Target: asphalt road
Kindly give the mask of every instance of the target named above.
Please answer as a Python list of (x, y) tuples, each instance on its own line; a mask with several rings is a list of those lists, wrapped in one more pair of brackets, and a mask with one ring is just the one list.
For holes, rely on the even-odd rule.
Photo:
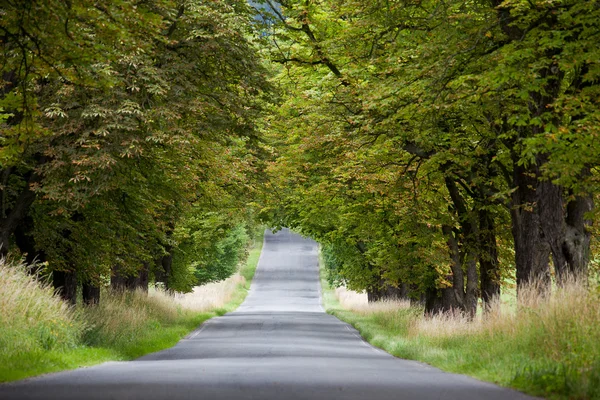
[(524, 395), (464, 376), (446, 373), (421, 363), (398, 359), (365, 343), (354, 328), (323, 312), (320, 300), (317, 245), (287, 230), (275, 234), (267, 233), (258, 269), (247, 299), (237, 311), (208, 321), (173, 348), (146, 356), (132, 362), (112, 362), (93, 367), (39, 377), (0, 386), (0, 399), (141, 399), (145, 400), (158, 399), (290, 399), (437, 399), (528, 399)]

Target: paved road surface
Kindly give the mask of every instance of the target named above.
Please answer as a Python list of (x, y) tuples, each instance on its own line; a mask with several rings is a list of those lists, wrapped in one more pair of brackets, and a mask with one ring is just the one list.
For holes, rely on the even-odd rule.
[(525, 395), (459, 375), (449, 374), (420, 363), (398, 359), (365, 343), (352, 327), (323, 312), (321, 305), (316, 244), (284, 229), (276, 234), (267, 233), (258, 269), (247, 299), (237, 311), (208, 321), (173, 348), (146, 356), (131, 362), (112, 362), (89, 368), (54, 374), (0, 386), (0, 399), (138, 399), (142, 400), (163, 399), (283, 399), (345, 399), (528, 399)]

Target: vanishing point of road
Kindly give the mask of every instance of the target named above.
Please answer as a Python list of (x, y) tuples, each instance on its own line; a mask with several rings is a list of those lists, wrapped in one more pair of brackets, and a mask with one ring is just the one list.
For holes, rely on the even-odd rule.
[(237, 311), (209, 320), (174, 347), (130, 362), (111, 362), (91, 367), (0, 385), (0, 399), (138, 399), (142, 400), (165, 399), (246, 399), (269, 400), (322, 399), (326, 400), (433, 399), (530, 399), (523, 394), (461, 375), (445, 373), (422, 363), (398, 359), (366, 343), (351, 326), (324, 312), (321, 305), (317, 244), (285, 229), (275, 234), (267, 232), (258, 268), (247, 298)]

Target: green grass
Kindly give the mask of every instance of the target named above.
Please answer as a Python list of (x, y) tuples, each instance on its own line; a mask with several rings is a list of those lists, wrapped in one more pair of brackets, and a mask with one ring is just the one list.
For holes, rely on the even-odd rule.
[(93, 365), (109, 361), (123, 361), (135, 359), (143, 355), (171, 347), (201, 323), (215, 315), (211, 313), (205, 313), (194, 315), (187, 315), (171, 323), (152, 321), (145, 330), (137, 332), (137, 336), (127, 341), (120, 341), (113, 343), (106, 343), (104, 347), (84, 343), (70, 348), (53, 348), (49, 350), (42, 348), (30, 349), (21, 352), (3, 353), (0, 357), (0, 382), (7, 382), (47, 373), (55, 372)]
[(242, 304), (247, 294), (258, 265), (264, 242), (264, 231), (261, 231), (254, 241), (254, 245), (249, 252), (248, 257), (239, 272), (245, 279), (245, 285), (239, 285), (231, 301), (219, 310), (223, 315), (234, 310)]
[(600, 399), (600, 296), (578, 285), (556, 290), (551, 299), (529, 299), (515, 311), (512, 305), (501, 313), (471, 322), (458, 316), (454, 317), (425, 319), (421, 309), (404, 307), (378, 308), (360, 307), (350, 310), (343, 308), (325, 279), (322, 279), (324, 304), (326, 311), (353, 325), (368, 342), (398, 357), (421, 361), (449, 372), (465, 374), (482, 380), (517, 389), (527, 393), (552, 399)]
[(117, 293), (103, 292), (100, 305), (96, 307), (86, 307), (70, 308), (55, 296), (51, 287), (35, 281), (26, 272), (24, 266), (0, 262), (0, 365), (0, 382), (7, 382), (47, 373), (89, 366), (108, 361), (126, 361), (173, 346), (182, 338), (210, 318), (222, 315), (237, 308), (244, 300), (255, 272), (264, 240), (261, 234), (256, 240), (240, 270), (246, 281), (235, 288), (232, 300), (220, 308), (206, 312), (197, 312), (183, 308), (167, 295), (148, 296), (139, 292)]

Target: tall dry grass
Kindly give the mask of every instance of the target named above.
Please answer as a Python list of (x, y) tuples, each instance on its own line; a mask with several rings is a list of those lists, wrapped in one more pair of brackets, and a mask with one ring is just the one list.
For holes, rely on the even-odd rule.
[[(491, 334), (501, 332), (508, 334), (516, 333), (534, 325), (544, 327), (552, 338), (558, 338), (566, 331), (572, 331), (572, 325), (592, 327), (596, 323), (600, 328), (600, 296), (598, 292), (589, 290), (587, 285), (572, 281), (563, 286), (555, 287), (552, 294), (542, 296), (536, 287), (524, 288), (520, 290), (518, 306), (514, 307), (511, 303), (502, 302), (498, 299), (494, 301), (487, 313), (480, 312), (474, 320), (459, 312), (426, 316), (413, 313), (416, 317), (411, 320), (407, 330), (411, 336), (448, 337), (458, 335), (487, 333)], [(360, 293), (341, 287), (335, 289), (336, 298), (344, 309), (360, 314), (391, 313), (408, 309), (412, 306), (409, 301), (392, 301), (368, 302), (366, 293)], [(600, 329), (593, 331), (600, 334)]]
[(341, 306), (345, 309), (362, 314), (379, 313), (392, 312), (403, 309), (407, 309), (411, 306), (410, 301), (404, 300), (386, 300), (369, 303), (365, 292), (360, 293), (355, 291), (349, 290), (344, 287), (339, 287), (335, 289), (335, 295)]
[(582, 399), (600, 399), (600, 292), (589, 289), (587, 285), (572, 281), (563, 286), (555, 287), (551, 294), (540, 295), (536, 287), (520, 289), (518, 304), (497, 301), (490, 313), (479, 313), (473, 321), (460, 313), (424, 317), (422, 309), (408, 308), (406, 302), (395, 305), (389, 303), (367, 304), (366, 296), (343, 289), (336, 290), (336, 295), (342, 307), (352, 313), (343, 312), (339, 314), (357, 324), (365, 337), (373, 339), (375, 344), (400, 357), (421, 360), (452, 371), (472, 374), (482, 379), (494, 380), (535, 394), (557, 398)]
[(19, 261), (11, 261), (4, 259), (0, 259), (0, 360), (13, 354), (23, 352), (37, 352), (55, 349), (72, 347), (78, 344), (85, 325), (80, 319), (74, 310), (69, 307), (54, 294), (53, 289), (49, 284), (38, 281), (28, 274), (25, 266)]
[[(563, 286), (555, 287), (551, 294), (541, 295), (537, 287), (527, 287), (520, 290), (518, 303), (516, 307), (496, 300), (488, 313), (481, 313), (472, 321), (467, 317), (459, 312), (452, 314), (444, 314), (414, 319), (409, 327), (409, 334), (415, 336), (422, 335), (430, 337), (450, 337), (458, 335), (475, 335), (479, 334), (496, 335), (501, 334), (506, 336), (519, 335), (532, 330), (544, 332), (539, 341), (549, 346), (549, 353), (553, 353), (562, 348), (557, 341), (561, 341), (570, 333), (584, 333), (577, 331), (590, 329), (594, 326), (600, 326), (600, 297), (597, 292), (590, 291), (586, 285), (572, 281)], [(600, 338), (600, 331), (594, 328), (594, 336)]]
[[(220, 282), (212, 283), (195, 287), (191, 293), (181, 294), (176, 294), (173, 298), (175, 303), (186, 309), (198, 312), (205, 312), (224, 307), (228, 303), (234, 298), (236, 291), (240, 285), (246, 285), (246, 279), (238, 272), (230, 277)], [(162, 291), (152, 291), (150, 296), (159, 298), (166, 295)]]
[(110, 290), (102, 290), (100, 303), (95, 306), (70, 307), (56, 295), (51, 285), (39, 282), (27, 272), (27, 267), (18, 262), (0, 261), (0, 382), (10, 381), (49, 372), (64, 370), (111, 360), (127, 360), (172, 346), (193, 329), (209, 318), (229, 311), (242, 302), (246, 292), (247, 281), (253, 277), (261, 250), (261, 239), (250, 252), (248, 262), (243, 265), (239, 273), (222, 282), (207, 285), (197, 288), (190, 294), (172, 296), (159, 291), (139, 292), (114, 292)]
[(103, 292), (99, 305), (92, 307), (86, 307), (83, 311), (82, 316), (87, 326), (84, 337), (85, 343), (92, 346), (118, 346), (132, 341), (144, 335), (146, 331), (161, 325), (175, 323), (181, 317), (183, 312), (180, 306), (170, 296), (156, 294), (150, 295), (142, 290), (117, 292), (108, 290)]

